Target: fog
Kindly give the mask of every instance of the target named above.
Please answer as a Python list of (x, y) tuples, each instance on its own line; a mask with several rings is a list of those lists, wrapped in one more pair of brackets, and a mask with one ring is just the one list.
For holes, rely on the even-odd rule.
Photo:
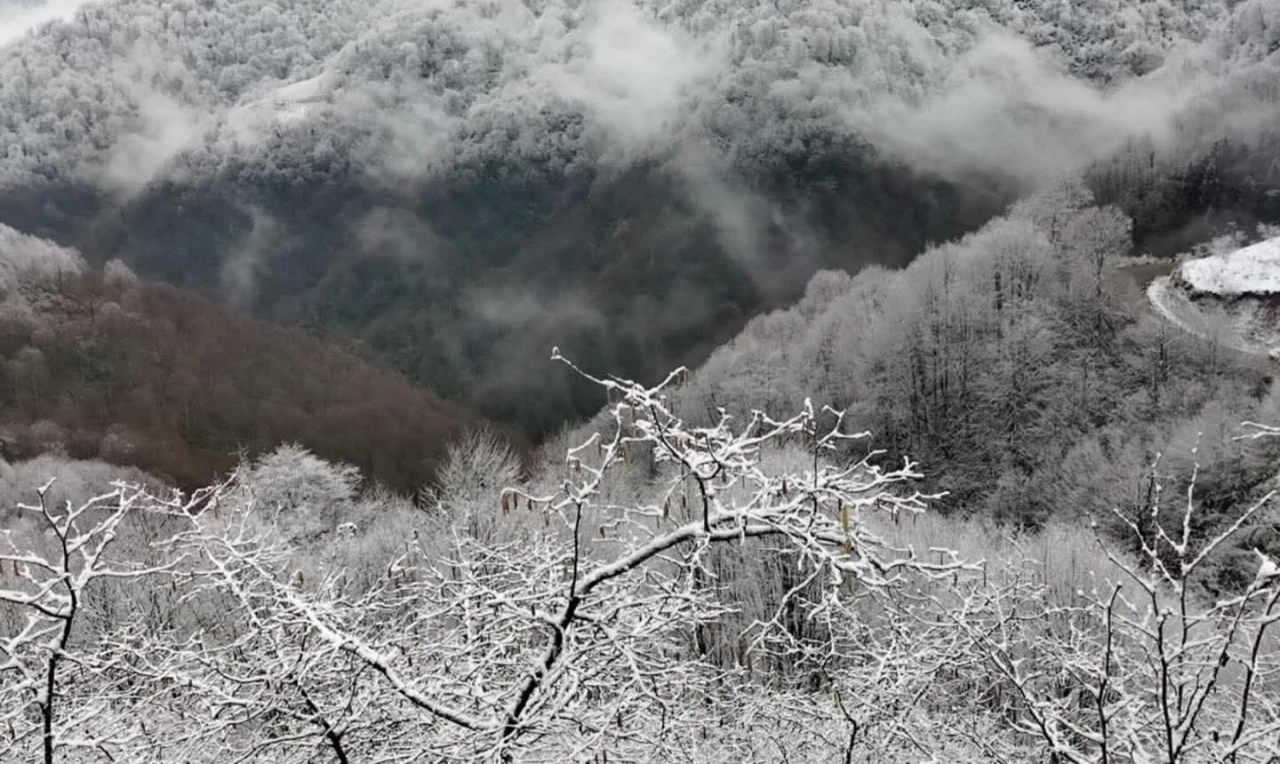
[(0, 3), (0, 46), (4, 46), (16, 40), (45, 23), (68, 18), (80, 7), (91, 0), (9, 0)]

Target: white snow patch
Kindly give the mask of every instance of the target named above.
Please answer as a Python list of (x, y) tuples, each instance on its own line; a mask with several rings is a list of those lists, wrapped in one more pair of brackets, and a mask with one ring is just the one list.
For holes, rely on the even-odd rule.
[(271, 92), (267, 97), (278, 103), (300, 103), (319, 100), (325, 97), (331, 77), (323, 73), (314, 77), (282, 86)]
[(268, 94), (265, 100), (274, 107), (277, 121), (283, 124), (290, 124), (303, 121), (311, 115), (311, 105), (324, 101), (330, 89), (331, 78), (326, 72), (314, 77), (280, 87)]
[(1152, 281), (1147, 287), (1147, 297), (1154, 310), (1163, 318), (1183, 332), (1238, 352), (1280, 360), (1280, 326), (1275, 313), (1267, 308), (1262, 301), (1251, 297), (1225, 302), (1209, 296), (1193, 299), (1185, 286), (1181, 288), (1173, 277), (1161, 277)]
[(1186, 262), (1180, 268), (1180, 277), (1193, 294), (1211, 294), (1226, 297), (1235, 297), (1246, 295), (1280, 294), (1280, 236), (1222, 255), (1215, 255)]
[(331, 91), (333, 78), (329, 72), (323, 72), (317, 76), (277, 87), (242, 102), (229, 110), (223, 120), (233, 134), (248, 142), (268, 128), (278, 125), (294, 125), (306, 121), (312, 114), (315, 104), (325, 103)]

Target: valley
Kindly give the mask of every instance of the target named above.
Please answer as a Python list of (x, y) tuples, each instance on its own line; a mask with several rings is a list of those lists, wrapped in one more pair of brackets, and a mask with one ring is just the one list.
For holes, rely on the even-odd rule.
[(1280, 386), (1275, 359), (1280, 342), (1280, 0), (362, 0), (0, 0), (0, 760), (58, 764), (539, 764), (821, 764), (830, 763), (1271, 764), (1280, 759)]

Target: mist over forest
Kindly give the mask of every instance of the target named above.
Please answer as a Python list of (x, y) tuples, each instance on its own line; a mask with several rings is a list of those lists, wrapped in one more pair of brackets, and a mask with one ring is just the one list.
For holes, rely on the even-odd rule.
[(118, 258), (136, 270), (346, 344), (423, 385), (538, 437), (595, 411), (598, 395), (545, 363), (546, 348), (557, 343), (593, 367), (652, 381), (679, 363), (698, 363), (759, 311), (789, 304), (817, 269), (906, 264), (926, 245), (975, 229), (1014, 199), (1066, 175), (1089, 173), (1102, 201), (1120, 203), (1134, 218), (1137, 249), (1170, 255), (1234, 222), (1247, 225), (1278, 215), (1268, 151), (1273, 113), (1270, 8), (1266, 3), (984, 4), (519, 2), (324, 3), (87, 3), (4, 48), (0, 89), (6, 157), (0, 164), (0, 222), (77, 248), (93, 263)]
[(961, 762), (1268, 764), (1280, 759), (1280, 477), (1280, 0), (0, 0), (0, 760), (55, 762)]

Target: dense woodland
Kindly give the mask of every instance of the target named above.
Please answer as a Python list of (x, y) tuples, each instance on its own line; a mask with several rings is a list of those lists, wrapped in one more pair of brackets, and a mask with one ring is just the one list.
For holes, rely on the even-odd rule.
[(1142, 290), (1172, 255), (1234, 247), (1274, 233), (1279, 214), (1280, 1), (1023, 2), (488, 0), (482, 2), (107, 0), (0, 46), (0, 612), (0, 759), (60, 763), (409, 762), (1048, 762), (1052, 764), (1273, 764), (1280, 756), (1280, 484), (1280, 395), (1273, 362), (1179, 330), (1152, 311)]
[[(490, 432), (455, 438), (422, 491), (389, 490), (356, 467), (290, 444), (249, 454), (205, 489), (175, 493), (154, 477), (132, 470), (107, 489), (108, 466), (55, 453), (3, 467), (4, 499), (15, 503), (0, 539), (0, 623), (6, 623), (1, 749), (18, 758), (52, 761), (559, 761), (873, 761), (1266, 762), (1280, 754), (1275, 629), (1280, 598), (1274, 477), (1280, 434), (1271, 363), (1180, 332), (1153, 315), (1130, 272), (1153, 264), (1130, 258), (1130, 219), (1071, 182), (1022, 201), (972, 235), (926, 251), (905, 269), (817, 274), (796, 306), (756, 318), (697, 371), (678, 369), (654, 387), (588, 373), (553, 350), (552, 358), (610, 402), (595, 420), (551, 439), (531, 463)], [(137, 305), (124, 292), (144, 288), (122, 265), (75, 274), (76, 253), (11, 234), (10, 314), (41, 316), (43, 299), (61, 306), (63, 333)], [(214, 307), (165, 286), (156, 298)], [(242, 341), (277, 331), (243, 320)]]
[[(866, 436), (852, 433), (836, 412), (803, 404), (794, 415), (692, 427), (670, 409), (682, 373), (655, 387), (595, 378), (614, 403), (598, 428), (524, 479), (515, 453), (492, 438), (474, 437), (453, 446), (423, 508), (389, 494), (357, 493), (355, 469), (283, 447), (196, 494), (167, 496), (122, 482), (111, 492), (54, 506), (46, 484), (0, 539), (8, 589), (0, 590), (5, 679), (0, 745), (8, 756), (47, 762), (542, 761), (875, 761), (1267, 762), (1277, 755), (1275, 612), (1280, 603), (1280, 569), (1265, 557), (1251, 579), (1210, 599), (1200, 593), (1209, 560), (1270, 512), (1271, 495), (1236, 507), (1220, 535), (1191, 536), (1199, 506), (1156, 490), (1145, 513), (1110, 515), (1135, 554), (1079, 527), (1040, 540), (938, 519), (918, 487), (918, 466), (867, 453)], [(1277, 433), (1257, 428), (1258, 443)]]
[(5, 459), (16, 461), (47, 453), (137, 467), (180, 488), (198, 488), (231, 469), (244, 454), (257, 454), (283, 442), (296, 441), (326, 457), (355, 464), (372, 480), (409, 493), (429, 482), (449, 440), (466, 430), (485, 426), (479, 419), (394, 375), (292, 330), (233, 315), (200, 296), (165, 285), (143, 282), (118, 261), (100, 269), (86, 267), (75, 253), (5, 231), (5, 286), (0, 323), (0, 419)]
[[(691, 2), (618, 4), (601, 14), (589, 3), (501, 0), (476, 4), (419, 5), (390, 0), (375, 4), (348, 2), (280, 4), (259, 0), (220, 3), (133, 1), (84, 5), (66, 23), (54, 23), (5, 50), (1, 95), (5, 106), (6, 183), (23, 182), (24, 173), (50, 178), (73, 176), (133, 149), (138, 156), (198, 163), (239, 160), (248, 148), (284, 172), (305, 171), (327, 152), (337, 161), (367, 161), (367, 154), (338, 151), (362, 140), (401, 141), (401, 148), (427, 150), (428, 133), (444, 127), (440, 151), (395, 159), (474, 166), (493, 159), (579, 164), (612, 147), (602, 134), (629, 118), (638, 134), (615, 136), (621, 149), (644, 155), (647, 143), (679, 140), (651, 122), (655, 115), (626, 112), (639, 99), (674, 118), (677, 133), (700, 123), (749, 156), (802, 148), (808, 131), (822, 127), (849, 135), (857, 125), (838, 126), (849, 96), (869, 104), (879, 95), (923, 95), (968, 72), (953, 65), (999, 28), (1018, 35), (1075, 74), (1105, 82), (1150, 73), (1179, 43), (1230, 40), (1232, 57), (1260, 58), (1236, 37), (1267, 42), (1269, 5), (1248, 2), (1224, 25), (1233, 3), (1195, 2), (991, 3), (923, 2), (894, 7), (868, 2)], [(632, 32), (635, 53), (666, 53), (673, 61), (630, 60), (631, 72), (609, 64), (602, 75), (588, 75), (581, 67), (602, 61), (599, 45), (620, 30)], [(608, 96), (610, 84), (634, 85), (639, 72), (661, 75), (658, 83)], [(155, 134), (165, 116), (178, 117), (178, 135)], [(396, 114), (423, 120), (420, 126), (394, 124)]]
[[(740, 336), (716, 351), (679, 396), (683, 412), (697, 420), (724, 408), (743, 416), (755, 409), (777, 414), (806, 396), (844, 409), (852, 427), (877, 433), (876, 444), (892, 454), (921, 460), (929, 489), (947, 493), (935, 507), (1029, 527), (1118, 506), (1138, 514), (1148, 505), (1154, 479), (1179, 492), (1196, 472), (1202, 534), (1244, 502), (1271, 490), (1276, 452), (1240, 440), (1242, 421), (1267, 422), (1280, 418), (1273, 363), (1184, 333), (1155, 315), (1145, 303), (1143, 265), (1129, 260), (1131, 222), (1114, 207), (1097, 207), (1083, 185), (1068, 184), (1017, 205), (973, 235), (927, 251), (902, 270), (866, 269), (855, 276), (833, 271), (817, 274), (796, 306), (753, 319)], [(1245, 546), (1276, 544), (1272, 527), (1246, 538)], [(1251, 571), (1252, 557), (1242, 552), (1241, 563)]]

